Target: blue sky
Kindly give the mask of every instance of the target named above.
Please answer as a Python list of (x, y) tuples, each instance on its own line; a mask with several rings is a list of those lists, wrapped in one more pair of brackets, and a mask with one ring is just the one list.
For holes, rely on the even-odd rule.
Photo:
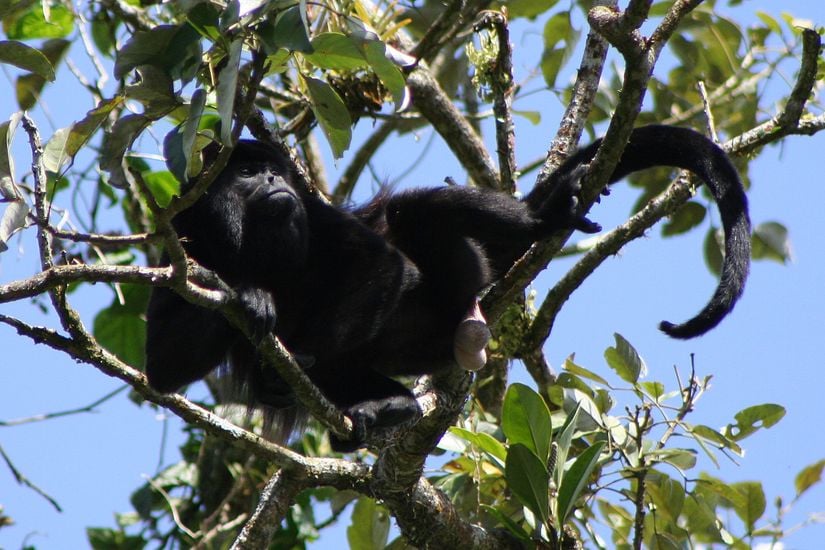
[[(793, 496), (793, 478), (802, 467), (825, 458), (825, 439), (822, 434), (823, 328), (825, 324), (825, 243), (820, 192), (825, 135), (789, 138), (781, 147), (772, 147), (752, 164), (750, 200), (753, 222), (780, 221), (790, 229), (794, 261), (786, 266), (764, 262), (754, 264), (745, 295), (730, 318), (700, 340), (681, 342), (668, 339), (655, 328), (660, 319), (679, 320), (691, 316), (710, 295), (716, 282), (702, 264), (702, 232), (662, 241), (656, 229), (608, 262), (575, 293), (563, 310), (545, 350), (554, 367), (574, 352), (579, 364), (603, 374), (608, 372), (602, 353), (618, 331), (645, 357), (653, 378), (674, 387), (673, 365), (686, 374), (693, 353), (698, 374), (714, 374), (712, 390), (704, 396), (690, 421), (720, 427), (746, 406), (776, 402), (788, 408), (782, 423), (745, 441), (747, 455), (736, 464), (723, 460), (718, 471), (709, 462), (704, 466), (712, 475), (731, 481), (759, 479), (765, 484), (769, 504), (779, 495), (788, 503)], [(169, 425), (170, 443), (161, 457), (163, 419), (147, 407), (137, 408), (121, 394), (92, 413), (2, 429), (0, 443), (23, 473), (60, 502), (65, 512), (57, 514), (43, 498), (17, 485), (9, 472), (0, 466), (0, 502), (18, 525), (0, 531), (0, 548), (17, 548), (27, 541), (42, 549), (84, 548), (86, 526), (113, 526), (113, 513), (130, 511), (129, 494), (162, 464), (175, 462), (180, 423), (172, 418)], [(118, 387), (120, 383), (44, 347), (34, 345), (0, 325), (0, 421), (85, 406)], [(35, 113), (46, 136), (90, 108), (84, 97), (51, 87), (46, 96), (53, 128), (42, 113)], [(32, 275), (39, 265), (30, 231), (0, 258), (0, 283)], [(528, 161), (541, 154), (558, 120), (559, 111), (546, 114), (541, 128), (517, 119), (519, 161)], [(425, 135), (421, 141), (408, 140), (383, 150), (374, 167), (378, 176), (393, 179), (425, 148)], [(591, 212), (591, 218), (608, 228), (624, 220), (636, 195), (620, 183), (609, 197)], [(448, 176), (464, 179), (438, 139), (430, 146), (439, 159), (418, 169), (406, 180), (434, 186)], [(88, 326), (96, 312), (112, 300), (111, 292), (103, 285), (82, 288), (73, 298)], [(825, 487), (817, 487), (794, 506), (786, 525), (804, 521), (809, 514), (825, 511)], [(825, 26), (825, 3), (800, 0), (785, 0), (780, 8)], [(788, 538), (789, 547), (815, 550), (825, 538), (825, 526), (809, 526)], [(23, 303), (0, 305), (0, 313), (21, 316), (33, 323), (57, 326), (54, 319)], [(777, 3), (764, 0), (745, 1), (733, 17), (740, 20), (759, 9), (776, 14)], [(539, 292), (572, 264), (558, 260), (536, 284)], [(514, 37), (516, 55), (539, 44), (540, 36)], [(9, 94), (0, 95), (0, 119), (9, 116), (16, 108)], [(340, 530), (316, 546), (340, 548)], [(512, 380), (526, 380), (522, 366), (513, 366)], [(25, 170), (27, 157), (21, 158), (18, 171)]]

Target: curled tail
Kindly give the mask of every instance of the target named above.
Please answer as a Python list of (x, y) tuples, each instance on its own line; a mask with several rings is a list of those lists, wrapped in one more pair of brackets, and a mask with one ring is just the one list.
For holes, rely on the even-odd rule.
[[(750, 225), (746, 195), (741, 181), (727, 154), (708, 138), (691, 129), (660, 125), (650, 125), (635, 129), (609, 182), (613, 183), (633, 172), (656, 166), (671, 166), (691, 171), (702, 179), (710, 190), (719, 208), (725, 236), (725, 254), (720, 281), (711, 299), (698, 314), (683, 323), (675, 324), (666, 321), (660, 322), (660, 329), (671, 337), (685, 339), (701, 335), (713, 328), (731, 311), (743, 291), (749, 268), (750, 256)], [(601, 142), (597, 140), (570, 157), (551, 177), (551, 181), (592, 160)]]

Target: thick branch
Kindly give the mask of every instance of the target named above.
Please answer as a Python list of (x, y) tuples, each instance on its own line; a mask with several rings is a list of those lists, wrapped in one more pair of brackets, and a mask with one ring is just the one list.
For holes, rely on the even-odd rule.
[(154, 284), (168, 283), (171, 279), (171, 267), (154, 268), (135, 266), (93, 265), (74, 264), (51, 267), (29, 278), (8, 283), (0, 286), (0, 304), (39, 295), (61, 286), (74, 282), (91, 282)]

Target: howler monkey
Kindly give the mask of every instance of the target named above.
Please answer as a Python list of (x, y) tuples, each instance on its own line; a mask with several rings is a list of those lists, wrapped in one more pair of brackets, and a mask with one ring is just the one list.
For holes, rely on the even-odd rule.
[[(276, 149), (257, 141), (240, 141), (222, 173), (193, 206), (172, 220), (188, 255), (235, 287), (259, 338), (272, 330), (305, 366), (307, 375), (354, 423), (353, 440), (332, 439), (335, 450), (347, 451), (363, 446), (369, 429), (397, 424), (421, 414), (412, 393), (391, 376), (431, 374), (454, 363), (455, 330), (475, 307), (477, 293), (509, 268), (533, 243), (562, 228), (594, 232), (600, 228), (584, 216), (577, 199), (582, 166), (594, 158), (599, 140), (573, 155), (546, 181), (520, 201), (506, 194), (459, 186), (410, 190), (397, 194), (381, 193), (366, 207), (351, 211), (329, 205), (295, 183), (294, 167)], [(154, 288), (147, 313), (148, 326), (146, 371), (151, 386), (168, 393), (207, 375), (214, 367), (227, 362), (254, 404), (273, 410), (294, 409), (295, 401), (289, 387), (270, 369), (260, 368), (255, 346), (228, 323), (221, 314), (189, 303), (168, 288)], [(750, 256), (749, 225), (746, 199), (740, 179), (726, 154), (708, 139), (691, 130), (665, 126), (646, 126), (635, 130), (609, 183), (637, 170), (662, 165), (688, 169), (703, 179), (718, 203), (725, 232), (725, 256), (721, 280), (711, 300), (697, 316), (680, 325), (663, 322), (660, 329), (677, 338), (695, 337), (711, 329), (730, 311), (743, 290)]]

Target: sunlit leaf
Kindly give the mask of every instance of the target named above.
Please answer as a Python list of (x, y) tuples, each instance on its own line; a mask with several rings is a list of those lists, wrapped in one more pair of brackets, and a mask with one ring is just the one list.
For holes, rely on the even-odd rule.
[(49, 81), (53, 81), (55, 77), (54, 67), (45, 55), (40, 51), (21, 42), (5, 40), (0, 42), (0, 63), (12, 65), (35, 74)]
[(218, 84), (216, 90), (218, 110), (221, 121), (221, 141), (227, 145), (231, 140), (232, 122), (234, 110), (236, 91), (237, 86), (239, 65), (243, 42), (242, 38), (238, 38), (231, 43), (225, 64), (219, 74)]
[(382, 82), (392, 94), (396, 109), (400, 111), (404, 108), (407, 102), (407, 95), (406, 82), (398, 66), (385, 56), (386, 47), (382, 42), (376, 41), (369, 41), (361, 45), (364, 52), (364, 54), (372, 69)]
[(609, 387), (607, 380), (595, 373), (577, 364), (573, 360), (573, 356), (569, 356), (564, 362), (563, 369), (577, 376), (585, 378), (603, 385)]
[(263, 42), (269, 54), (273, 54), (282, 48), (294, 52), (311, 53), (313, 49), (305, 19), (302, 15), (300, 5), (296, 5), (280, 12), (274, 24), (266, 22), (258, 26), (256, 32)]
[(170, 171), (158, 171), (156, 172), (150, 172), (143, 175), (144, 180), (158, 204), (162, 207), (167, 206), (171, 200), (173, 196), (180, 196), (180, 183)]
[(517, 443), (510, 446), (508, 451), (505, 472), (509, 488), (527, 508), (531, 510), (543, 523), (547, 523), (549, 519), (549, 475), (545, 465), (527, 446)]
[(523, 529), (520, 525), (509, 517), (501, 510), (493, 506), (485, 504), (481, 504), (481, 509), (486, 513), (493, 517), (498, 523), (502, 525), (513, 535), (520, 540), (526, 542), (530, 541), (530, 536), (528, 532)]
[(146, 323), (142, 315), (148, 303), (150, 287), (139, 285), (130, 285), (120, 284), (125, 303), (120, 303), (116, 297), (110, 306), (100, 311), (95, 318), (93, 328), (94, 336), (103, 347), (129, 365), (136, 368), (142, 368), (144, 363), (144, 352), (146, 333)]
[(549, 87), (554, 88), (560, 70), (574, 51), (580, 35), (580, 31), (576, 30), (572, 23), (570, 11), (562, 11), (552, 16), (545, 25), (543, 30), (544, 48), (540, 65), (544, 79)]
[(124, 188), (128, 186), (121, 164), (125, 153), (137, 135), (141, 132), (152, 122), (151, 118), (136, 114), (128, 115), (117, 120), (111, 131), (107, 133), (103, 143), (103, 151), (100, 157), (100, 168), (109, 173), (108, 183), (118, 188)]
[(724, 257), (723, 251), (724, 249), (724, 236), (720, 229), (710, 228), (706, 234), (703, 247), (705, 263), (710, 271), (718, 277), (721, 273), (721, 269)]
[(540, 395), (524, 384), (514, 383), (508, 387), (505, 395), (502, 413), (502, 428), (511, 445), (517, 443), (526, 446), (542, 460), (546, 461), (548, 457), (552, 434), (552, 428), (549, 409)]
[(738, 412), (735, 416), (736, 423), (727, 425), (724, 431), (725, 436), (735, 441), (739, 441), (747, 437), (762, 428), (769, 428), (776, 424), (785, 416), (786, 412), (785, 408), (776, 404), (765, 404), (761, 405), (749, 407)]
[(124, 78), (129, 71), (141, 65), (148, 64), (154, 65), (168, 71), (173, 79), (180, 78), (185, 80), (191, 77), (200, 60), (200, 35), (193, 27), (186, 23), (180, 26), (168, 25), (159, 25), (148, 31), (138, 31), (134, 33), (125, 45), (118, 50), (114, 70), (115, 77), (119, 79)]
[[(37, 103), (48, 80), (39, 74), (25, 74), (18, 77), (16, 83), (15, 88), (18, 104), (22, 110), (26, 110), (31, 109)], [(44, 42), (39, 50), (47, 59), (53, 68), (56, 69), (69, 49), (71, 42), (64, 39), (51, 39)]]
[(489, 434), (481, 432), (475, 432), (457, 427), (451, 427), (450, 432), (462, 438), (468, 442), (474, 445), (480, 450), (499, 460), (502, 466), (506, 458), (507, 450), (503, 443), (494, 438)]
[(28, 204), (22, 200), (14, 200), (6, 204), (0, 219), (0, 253), (8, 249), (8, 241), (14, 234), (28, 225), (27, 220), (27, 216), (30, 210)]
[(574, 509), (577, 500), (589, 482), (590, 475), (598, 463), (601, 451), (605, 443), (601, 441), (590, 446), (578, 456), (571, 467), (564, 473), (558, 495), (558, 524), (563, 526)]
[(348, 111), (344, 102), (331, 86), (323, 80), (312, 78), (304, 78), (312, 103), (312, 107), (316, 117), (331, 147), (335, 158), (340, 158), (349, 147), (352, 135), (351, 130), (352, 122)]
[(364, 497), (357, 500), (352, 515), (352, 523), (347, 529), (347, 540), (351, 549), (365, 550), (382, 549), (387, 545), (390, 526), (390, 515), (384, 506), (377, 503), (374, 499)]
[(614, 333), (614, 338), (617, 346), (608, 348), (605, 352), (605, 358), (609, 366), (624, 380), (631, 383), (637, 383), (639, 378), (645, 376), (647, 372), (647, 367), (644, 361), (638, 353), (628, 341), (618, 333)]
[(742, 495), (742, 501), (734, 504), (734, 509), (739, 517), (745, 524), (749, 532), (753, 531), (758, 520), (760, 520), (765, 513), (767, 504), (762, 484), (758, 482), (744, 482), (731, 485), (733, 488)]
[(367, 67), (367, 61), (364, 55), (352, 38), (341, 33), (327, 32), (314, 36), (311, 42), (313, 51), (304, 55), (307, 60), (319, 68), (339, 70), (350, 70)]
[(74, 29), (74, 17), (72, 13), (66, 6), (55, 3), (50, 5), (47, 18), (39, 2), (25, 14), (4, 25), (4, 29), (6, 36), (12, 39), (29, 40), (33, 39), (64, 38), (70, 35)]
[(0, 123), (0, 199), (11, 200), (17, 200), (20, 196), (15, 184), (15, 178), (14, 159), (10, 150), (12, 139), (23, 113), (14, 113), (8, 121)]
[(701, 438), (706, 441), (716, 445), (720, 448), (727, 448), (741, 456), (743, 452), (740, 446), (738, 445), (731, 439), (719, 432), (707, 426), (702, 425), (698, 425), (691, 428), (688, 432), (696, 436)]
[(693, 201), (689, 201), (676, 210), (662, 227), (662, 234), (666, 236), (670, 236), (682, 234), (699, 225), (704, 219), (707, 213), (707, 209), (702, 205)]
[(783, 225), (777, 222), (768, 222), (757, 225), (754, 229), (752, 236), (752, 255), (755, 260), (762, 259), (766, 259), (775, 261), (784, 264), (791, 260), (791, 246), (787, 228)]
[(825, 468), (825, 459), (824, 459), (806, 467), (796, 475), (795, 481), (796, 497), (798, 498), (813, 486), (821, 481), (823, 472)]
[(546, 12), (556, 5), (559, 0), (508, 0), (506, 4), (508, 9), (508, 17), (511, 19), (522, 17), (532, 19)]
[(654, 503), (657, 507), (657, 512), (666, 514), (668, 518), (671, 522), (676, 523), (682, 511), (686, 497), (685, 488), (684, 484), (677, 481), (665, 475), (656, 473), (647, 480), (646, 487)]

